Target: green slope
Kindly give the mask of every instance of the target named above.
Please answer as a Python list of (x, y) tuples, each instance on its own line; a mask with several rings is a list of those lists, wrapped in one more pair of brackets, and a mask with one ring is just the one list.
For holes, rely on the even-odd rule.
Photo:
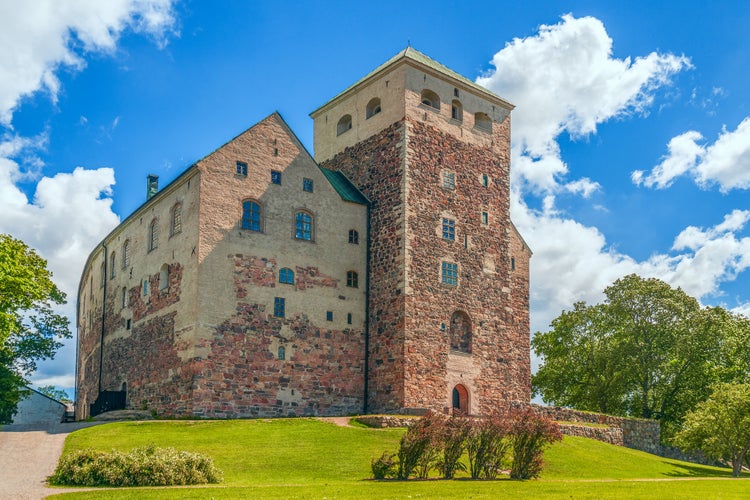
[(124, 422), (91, 427), (74, 432), (67, 439), (64, 452), (89, 447), (105, 450), (113, 448), (128, 449), (153, 443), (206, 454), (214, 458), (216, 465), (224, 471), (225, 483), (218, 488), (104, 490), (64, 495), (71, 498), (404, 498), (496, 498), (500, 496), (527, 497), (628, 498), (741, 498), (750, 496), (750, 481), (729, 479), (731, 470), (689, 464), (583, 438), (568, 437), (548, 450), (545, 457), (546, 467), (540, 480), (524, 482), (502, 480), (490, 482), (461, 480), (445, 481), (370, 482), (369, 461), (386, 450), (395, 450), (403, 430), (381, 430), (338, 426), (313, 419), (275, 419), (268, 420)]

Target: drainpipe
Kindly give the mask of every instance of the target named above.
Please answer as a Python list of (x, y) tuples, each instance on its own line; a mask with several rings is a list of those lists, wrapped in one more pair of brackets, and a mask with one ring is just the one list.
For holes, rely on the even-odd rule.
[(364, 391), (363, 414), (368, 414), (369, 380), (369, 354), (370, 332), (370, 268), (371, 242), (370, 203), (368, 202), (366, 206), (367, 223), (366, 228), (367, 233), (366, 240), (366, 281), (367, 285), (365, 291), (365, 346), (364, 369)]
[(105, 330), (106, 306), (107, 279), (108, 269), (107, 271), (108, 257), (108, 249), (106, 243), (101, 243), (104, 251), (103, 279), (102, 306), (100, 349), (99, 381), (98, 379), (98, 396), (100, 396), (102, 391), (103, 354)]

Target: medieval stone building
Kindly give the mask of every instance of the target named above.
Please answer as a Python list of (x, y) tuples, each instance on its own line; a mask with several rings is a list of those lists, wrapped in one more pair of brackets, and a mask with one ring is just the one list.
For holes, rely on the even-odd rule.
[(83, 271), (78, 297), (77, 418), (114, 407), (146, 408), (166, 416), (239, 417), (436, 411), (481, 414), (513, 401), (530, 401), (528, 285), (530, 251), (512, 224), (509, 213), (510, 113), (513, 105), (409, 47), (313, 112), (315, 159), (311, 156), (276, 112), (193, 165), (162, 190), (150, 192), (148, 200), (116, 228), (92, 252)]

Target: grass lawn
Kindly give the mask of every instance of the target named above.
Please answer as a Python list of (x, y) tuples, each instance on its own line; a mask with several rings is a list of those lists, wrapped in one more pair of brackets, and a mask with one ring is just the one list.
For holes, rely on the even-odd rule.
[(337, 427), (333, 424), (312, 419), (276, 419), (268, 420), (127, 422), (101, 425), (76, 431), (67, 438), (64, 453), (87, 447), (108, 450), (113, 448), (124, 450), (151, 444), (208, 454), (224, 473), (225, 481), (218, 487), (101, 489), (96, 491), (64, 494), (54, 498), (317, 498), (489, 498), (508, 497), (527, 498), (544, 496), (555, 498), (750, 498), (750, 481), (731, 479), (731, 471), (685, 463), (583, 438), (567, 437), (547, 450), (545, 457), (546, 467), (540, 480), (523, 482), (504, 479), (495, 481), (435, 480), (399, 482), (393, 481), (378, 482), (370, 480), (370, 461), (386, 450), (395, 451), (403, 430)]

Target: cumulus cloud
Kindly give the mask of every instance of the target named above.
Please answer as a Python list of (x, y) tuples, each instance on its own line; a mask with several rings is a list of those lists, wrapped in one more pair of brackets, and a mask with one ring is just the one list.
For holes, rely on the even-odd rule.
[(32, 2), (0, 2), (0, 74), (4, 75), (0, 80), (0, 124), (10, 127), (13, 113), (22, 98), (44, 89), (54, 102), (61, 86), (55, 72), (62, 66), (80, 69), (85, 65), (84, 55), (91, 52), (110, 52), (115, 49), (119, 36), (126, 30), (147, 34), (163, 44), (167, 34), (174, 29), (175, 23), (170, 0), (70, 0), (63, 2), (55, 0), (36, 0)]
[(746, 117), (734, 131), (723, 130), (715, 142), (709, 145), (699, 144), (704, 138), (699, 132), (689, 131), (671, 139), (668, 145), (668, 153), (659, 164), (654, 167), (647, 176), (643, 171), (634, 171), (631, 176), (635, 184), (651, 188), (661, 189), (669, 187), (677, 177), (689, 174), (699, 186), (705, 190), (717, 184), (721, 192), (727, 192), (733, 189), (750, 189), (750, 117)]
[(596, 132), (597, 125), (614, 117), (628, 114), (645, 112), (653, 101), (654, 91), (668, 83), (672, 75), (690, 66), (689, 58), (670, 54), (660, 54), (653, 52), (644, 57), (617, 59), (612, 56), (612, 41), (600, 20), (592, 17), (575, 18), (568, 13), (559, 24), (541, 26), (536, 36), (515, 39), (493, 57), (492, 64), (496, 69), (477, 79), (478, 83), (496, 92), (517, 105), (513, 120), (513, 142), (534, 157), (558, 152), (556, 139), (564, 130), (574, 137), (581, 137)]
[[(477, 79), (479, 83), (517, 105), (513, 113), (512, 176), (512, 218), (534, 252), (531, 270), (531, 295), (532, 331), (545, 330), (562, 309), (570, 309), (575, 301), (601, 301), (603, 289), (615, 280), (630, 273), (663, 279), (699, 298), (717, 294), (721, 282), (732, 279), (748, 266), (750, 239), (737, 236), (750, 218), (750, 212), (739, 210), (728, 214), (712, 228), (689, 227), (676, 236), (672, 248), (639, 261), (617, 250), (596, 227), (587, 226), (556, 208), (556, 195), (570, 193), (586, 198), (604, 189), (594, 178), (569, 179), (569, 166), (561, 156), (558, 138), (564, 132), (575, 140), (595, 133), (600, 124), (615, 118), (647, 114), (659, 90), (670, 85), (673, 75), (691, 67), (690, 59), (680, 55), (652, 53), (632, 58), (617, 59), (612, 55), (612, 42), (601, 21), (591, 17), (577, 18), (566, 14), (558, 24), (541, 26), (537, 35), (509, 42), (491, 61), (496, 69)], [(737, 140), (737, 134), (725, 134), (715, 143), (721, 147), (712, 151), (712, 162), (706, 163), (710, 152), (698, 143), (703, 139), (699, 132), (691, 131), (674, 138), (669, 145), (669, 154), (652, 173), (634, 172), (633, 181), (654, 186), (667, 186), (675, 177), (693, 169), (705, 178), (718, 178), (719, 173), (736, 183), (741, 169), (727, 169), (731, 159), (742, 158), (743, 146), (749, 147), (750, 140)], [(528, 202), (535, 197), (541, 201), (541, 209), (531, 209)]]
[[(0, 93), (0, 129), (5, 128), (7, 133), (0, 139), (0, 231), (23, 240), (45, 258), (58, 286), (68, 294), (69, 303), (58, 312), (68, 315), (74, 328), (77, 285), (84, 262), (92, 248), (120, 221), (112, 210), (111, 189), (115, 182), (112, 168), (85, 169), (79, 166), (69, 173), (44, 176), (41, 155), (48, 143), (47, 131), (34, 138), (9, 133), (13, 128), (13, 112), (23, 104), (24, 98), (46, 92), (54, 103), (61, 88), (56, 74), (62, 68), (81, 70), (85, 65), (85, 58), (93, 53), (114, 54), (120, 36), (126, 31), (145, 34), (162, 46), (176, 27), (171, 0), (71, 0), (63, 2), (52, 0), (38, 0), (31, 2), (0, 2)], [(70, 340), (60, 350), (54, 362), (42, 362), (33, 379), (39, 385), (50, 383), (68, 388), (73, 386), (74, 341)], [(31, 200), (19, 186), (21, 182), (31, 183), (34, 193)], [(110, 132), (115, 130), (120, 120), (118, 116), (112, 123)], [(81, 116), (82, 125), (88, 120)]]

